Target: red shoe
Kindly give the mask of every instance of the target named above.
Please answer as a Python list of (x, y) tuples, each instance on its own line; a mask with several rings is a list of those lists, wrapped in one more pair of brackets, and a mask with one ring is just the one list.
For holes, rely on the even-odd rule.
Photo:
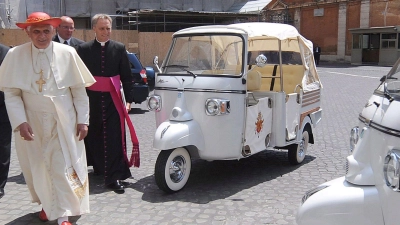
[(62, 225), (72, 225), (69, 221), (65, 221), (60, 224)]
[(43, 222), (47, 222), (48, 220), (47, 216), (43, 209), (42, 209), (40, 213), (39, 214), (39, 219)]

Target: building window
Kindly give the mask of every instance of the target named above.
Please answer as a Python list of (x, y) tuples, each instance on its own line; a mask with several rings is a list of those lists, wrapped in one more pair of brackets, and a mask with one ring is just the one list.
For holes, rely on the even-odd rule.
[(317, 8), (319, 9), (314, 9), (314, 17), (320, 17), (324, 16), (324, 8)]
[(287, 9), (283, 9), (285, 10), (280, 10), (272, 11), (267, 14), (267, 18), (268, 18), (267, 22), (279, 23), (290, 24), (292, 25), (294, 21), (293, 20), (291, 15)]
[(382, 34), (382, 49), (396, 48), (396, 45), (397, 33), (391, 33), (387, 34)]
[(362, 48), (365, 49), (379, 49), (380, 45), (380, 34), (363, 34), (362, 43)]
[(361, 42), (362, 36), (363, 35), (357, 34), (353, 34), (353, 49), (361, 49), (361, 45), (362, 41)]

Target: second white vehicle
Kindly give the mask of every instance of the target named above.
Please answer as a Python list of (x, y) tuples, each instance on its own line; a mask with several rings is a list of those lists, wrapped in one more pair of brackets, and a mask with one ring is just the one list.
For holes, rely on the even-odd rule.
[(323, 184), (307, 192), (304, 196), (297, 217), (297, 225), (359, 225), (400, 225), (398, 212), (400, 205), (400, 83), (400, 58), (387, 75), (381, 78), (381, 82), (368, 101), (359, 116), (359, 124), (350, 131), (350, 150), (352, 154), (346, 159), (346, 176)]

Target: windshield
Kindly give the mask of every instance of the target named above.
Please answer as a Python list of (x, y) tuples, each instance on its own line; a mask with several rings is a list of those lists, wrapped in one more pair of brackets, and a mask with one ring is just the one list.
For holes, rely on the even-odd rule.
[(207, 35), (184, 37), (175, 37), (173, 41), (173, 45), (164, 66), (163, 73), (186, 74), (192, 74), (204, 76), (213, 75), (213, 76), (218, 75), (240, 76), (241, 74), (243, 59), (243, 42), (242, 37), (230, 35), (222, 35)]
[(400, 59), (399, 59), (392, 68), (388, 74), (386, 80), (386, 88), (385, 92), (395, 99), (400, 100), (400, 79), (399, 81), (400, 75)]

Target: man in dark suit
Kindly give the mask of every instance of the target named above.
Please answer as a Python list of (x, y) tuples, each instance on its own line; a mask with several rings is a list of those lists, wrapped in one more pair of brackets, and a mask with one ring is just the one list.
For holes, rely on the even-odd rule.
[[(0, 199), (5, 195), (4, 188), (7, 181), (10, 163), (11, 148), (11, 144), (12, 130), (6, 109), (4, 94), (1, 90), (0, 93)], [(9, 49), (7, 46), (0, 44), (0, 66), (2, 62)]]
[(57, 32), (57, 34), (53, 37), (53, 41), (70, 45), (76, 49), (83, 41), (79, 39), (72, 37), (73, 31), (75, 30), (74, 23), (73, 19), (67, 16), (62, 16), (61, 19), (62, 21), (60, 25), (56, 28)]
[(318, 65), (320, 60), (321, 48), (321, 46), (320, 48), (317, 44), (316, 47), (314, 49), (314, 57), (316, 65)]

